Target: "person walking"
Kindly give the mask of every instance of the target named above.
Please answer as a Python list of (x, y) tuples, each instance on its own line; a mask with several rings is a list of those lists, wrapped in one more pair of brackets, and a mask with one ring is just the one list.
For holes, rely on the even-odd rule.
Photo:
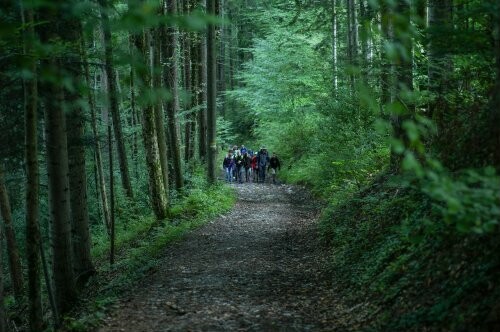
[(243, 156), (243, 164), (245, 175), (245, 181), (248, 182), (250, 181), (251, 173), (252, 169), (251, 168), (251, 157), (247, 154), (249, 153), (244, 153)]
[(272, 156), (269, 161), (269, 165), (268, 169), (271, 173), (272, 175), (272, 180), (273, 184), (276, 184), (276, 178), (277, 170), (280, 170), (281, 165), (276, 153), (273, 153)]
[(234, 159), (232, 155), (232, 150), (229, 150), (228, 154), (226, 156), (223, 161), (223, 167), (225, 172), (225, 176), (226, 182), (227, 182), (231, 183), (233, 178), (233, 171), (234, 163)]
[(238, 183), (243, 183), (243, 173), (244, 169), (243, 164), (244, 159), (239, 150), (236, 150), (236, 154), (234, 159), (236, 167), (236, 179)]
[(251, 166), (253, 178), (252, 181), (256, 183), (258, 182), (258, 175), (259, 177), (258, 170), (258, 162), (257, 153), (256, 153), (252, 156), (251, 161)]
[(263, 183), (265, 182), (266, 173), (266, 169), (270, 159), (266, 148), (262, 147), (260, 151), (258, 157), (259, 178), (259, 181)]

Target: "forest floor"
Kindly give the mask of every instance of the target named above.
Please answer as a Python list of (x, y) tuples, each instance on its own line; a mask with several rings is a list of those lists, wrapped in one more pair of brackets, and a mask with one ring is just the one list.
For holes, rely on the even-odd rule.
[(263, 184), (234, 184), (239, 199), (231, 212), (192, 232), (182, 240), (167, 247), (163, 256), (154, 272), (141, 281), (112, 306), (98, 331), (313, 331), (352, 330), (356, 324), (349, 322), (349, 309), (335, 295), (333, 281), (327, 267), (329, 254), (318, 239), (317, 222), (320, 206), (304, 189), (295, 186)]

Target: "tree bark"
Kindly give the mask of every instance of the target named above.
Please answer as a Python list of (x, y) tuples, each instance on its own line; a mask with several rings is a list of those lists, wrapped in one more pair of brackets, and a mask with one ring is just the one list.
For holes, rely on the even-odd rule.
[(41, 261), (39, 249), (41, 245), (41, 239), (38, 219), (39, 213), (39, 177), (38, 154), (38, 132), (37, 128), (38, 90), (37, 63), (33, 48), (35, 44), (34, 17), (33, 9), (26, 10), (27, 24), (24, 43), (25, 52), (28, 56), (28, 68), (32, 74), (32, 78), (25, 83), (25, 103), (24, 107), (25, 117), (25, 137), (26, 185), (26, 252), (28, 268), (28, 285), (29, 329), (31, 332), (35, 332), (43, 330), (40, 270)]
[(105, 55), (105, 69), (107, 77), (108, 91), (108, 98), (109, 106), (113, 122), (114, 133), (117, 146), (122, 185), (128, 198), (133, 198), (133, 193), (129, 173), (127, 158), (119, 110), (118, 100), (117, 85), (113, 61), (113, 49), (110, 30), (108, 12), (109, 9), (107, 0), (99, 0), (100, 9), (103, 31)]
[[(163, 27), (164, 36), (161, 40), (165, 40), (163, 52), (166, 61), (164, 73), (164, 84), (169, 89), (172, 94), (172, 98), (167, 104), (167, 110), (170, 141), (170, 151), (172, 159), (174, 174), (173, 174), (175, 186), (177, 190), (181, 190), (183, 186), (183, 175), (181, 161), (180, 148), (179, 146), (180, 142), (177, 127), (177, 114), (179, 110), (178, 73), (177, 65), (178, 63), (177, 51), (178, 43), (178, 32), (176, 27)], [(164, 7), (167, 15), (175, 16), (177, 13), (177, 7), (176, 0), (165, 0)]]
[(6, 238), (9, 267), (13, 287), (15, 296), (18, 302), (22, 300), (24, 287), (23, 282), (22, 268), (19, 251), (16, 240), (13, 225), (10, 202), (4, 178), (3, 169), (0, 165), (0, 209), (2, 217), (4, 221), (4, 226)]
[[(217, 150), (216, 139), (216, 95), (217, 91), (216, 80), (216, 58), (215, 35), (215, 26), (213, 23), (209, 23), (207, 37), (207, 138), (208, 142), (207, 167), (208, 179), (210, 183), (216, 183), (216, 154)], [(207, 0), (207, 13), (210, 15), (215, 15), (216, 11), (216, 4), (215, 0)]]

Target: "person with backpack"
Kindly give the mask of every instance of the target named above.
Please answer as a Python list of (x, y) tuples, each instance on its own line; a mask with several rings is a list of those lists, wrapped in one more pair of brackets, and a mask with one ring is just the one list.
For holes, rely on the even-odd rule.
[(237, 180), (239, 184), (243, 183), (243, 173), (244, 169), (243, 164), (244, 159), (239, 150), (236, 150), (236, 154), (234, 158), (234, 160), (236, 168), (236, 182)]
[(226, 156), (223, 161), (223, 167), (225, 172), (225, 176), (226, 182), (227, 182), (231, 183), (233, 178), (233, 171), (234, 163), (234, 159), (232, 155), (232, 150), (229, 150), (228, 154)]
[(259, 178), (259, 181), (263, 183), (265, 182), (266, 173), (266, 169), (270, 159), (266, 148), (264, 146), (260, 151), (258, 157)]
[(271, 172), (272, 176), (272, 180), (273, 184), (276, 184), (276, 176), (277, 170), (280, 170), (281, 165), (276, 153), (273, 153), (272, 156), (269, 161), (269, 165), (268, 170)]

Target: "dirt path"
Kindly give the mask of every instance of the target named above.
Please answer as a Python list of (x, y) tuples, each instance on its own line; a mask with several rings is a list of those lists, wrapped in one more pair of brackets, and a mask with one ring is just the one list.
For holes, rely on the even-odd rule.
[(193, 232), (181, 242), (167, 248), (157, 272), (146, 279), (117, 304), (106, 319), (99, 331), (334, 331), (335, 301), (331, 285), (331, 281), (324, 268), (328, 254), (317, 244), (316, 221), (318, 210), (306, 192), (295, 187), (284, 185), (236, 184), (239, 200), (232, 212)]

